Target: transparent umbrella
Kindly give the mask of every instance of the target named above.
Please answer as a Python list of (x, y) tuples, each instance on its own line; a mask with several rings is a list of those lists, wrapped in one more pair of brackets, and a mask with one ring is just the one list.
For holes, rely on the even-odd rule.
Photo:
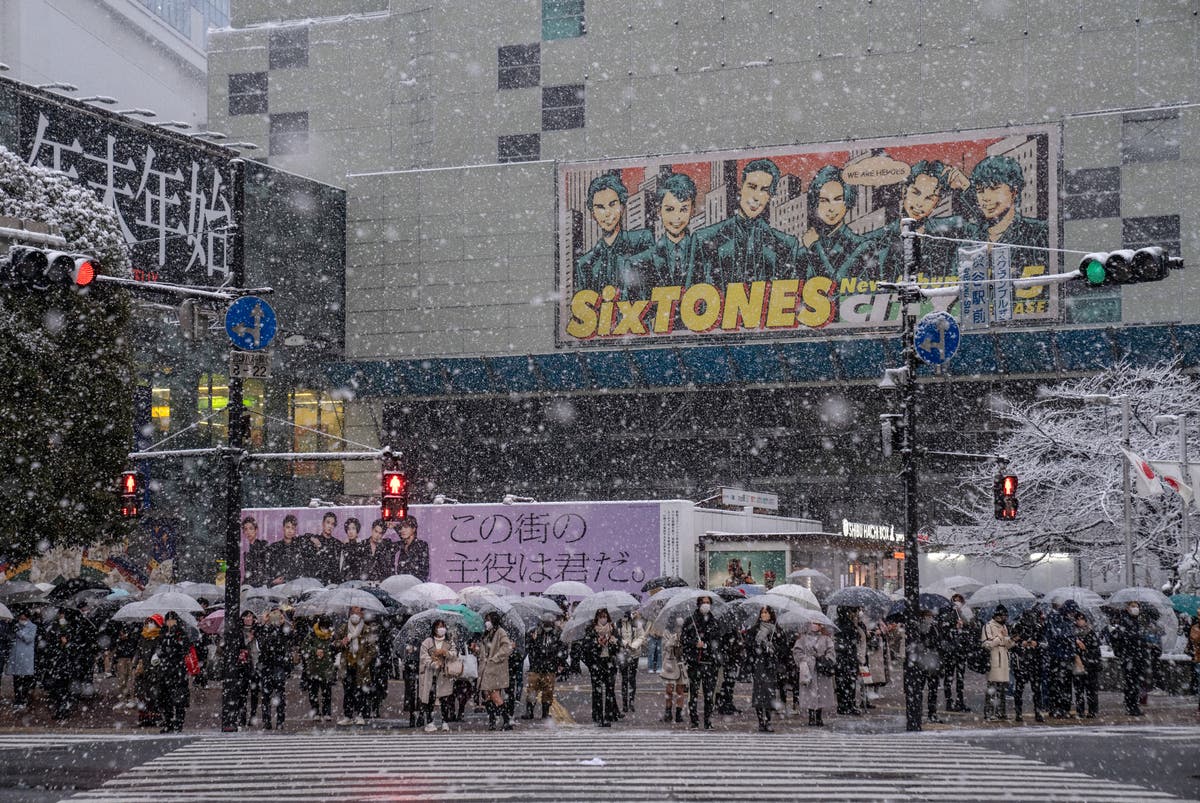
[(1036, 595), (1019, 585), (1007, 583), (997, 583), (983, 586), (972, 594), (967, 602), (971, 607), (977, 609), (983, 606), (1013, 600), (1036, 600)]
[(381, 588), (394, 596), (404, 592), (416, 586), (421, 585), (422, 581), (411, 574), (401, 574), (390, 576), (381, 581), (380, 586)]
[(951, 596), (956, 593), (966, 596), (972, 594), (985, 584), (972, 577), (961, 575), (953, 575), (930, 584), (935, 593), (940, 593), (946, 596)]
[(556, 619), (564, 615), (561, 607), (554, 601), (545, 597), (533, 596), (513, 598), (511, 603), (514, 610), (518, 611), (525, 622), (534, 622), (539, 621), (545, 616), (551, 616)]
[(671, 587), (665, 588), (643, 602), (640, 608), (643, 618), (649, 623), (653, 623), (666, 604), (676, 596), (691, 589), (685, 587)]
[(417, 648), (427, 638), (432, 636), (433, 624), (439, 620), (445, 622), (447, 629), (447, 636), (462, 649), (472, 634), (482, 632), (482, 627), (476, 627), (461, 613), (455, 611), (439, 609), (432, 609), (412, 615), (395, 633), (393, 646)]
[(628, 592), (616, 590), (598, 592), (583, 600), (575, 609), (563, 630), (561, 637), (566, 644), (575, 641), (582, 637), (588, 624), (592, 622), (599, 611), (606, 610), (614, 623), (626, 612), (638, 607), (639, 601)]
[(127, 604), (114, 613), (111, 620), (120, 621), (134, 621), (141, 622), (155, 614), (164, 615), (169, 612), (174, 613), (184, 625), (198, 632), (198, 622), (190, 612), (167, 607), (154, 603), (151, 598), (143, 601), (134, 602)]
[(803, 582), (807, 583), (832, 586), (833, 582), (829, 576), (818, 570), (810, 568), (806, 568), (791, 573), (786, 576), (787, 580), (792, 583), (798, 583)]
[(780, 628), (788, 632), (797, 633), (808, 629), (812, 623), (817, 623), (836, 631), (837, 627), (829, 617), (819, 611), (815, 611), (805, 608), (799, 608), (790, 610), (778, 616), (777, 622)]
[(320, 580), (310, 577), (300, 577), (273, 588), (278, 592), (289, 598), (295, 598), (300, 596), (307, 591), (318, 588), (323, 588), (324, 584)]
[(851, 607), (878, 611), (882, 616), (887, 610), (891, 602), (885, 593), (865, 586), (848, 586), (832, 593), (826, 599), (826, 605), (834, 607)]
[(177, 612), (202, 613), (204, 609), (199, 602), (186, 594), (177, 592), (163, 592), (156, 593), (142, 601), (145, 604), (158, 607), (163, 611), (172, 610)]
[(723, 622), (727, 622), (726, 610), (732, 610), (727, 603), (718, 596), (707, 590), (695, 589), (684, 589), (666, 602), (651, 626), (658, 633), (677, 632), (680, 627), (680, 619), (685, 620), (696, 612), (697, 608), (696, 601), (701, 597), (709, 597), (712, 603), (712, 614)]
[(408, 589), (405, 593), (409, 595), (424, 597), (438, 603), (447, 602), (458, 602), (460, 599), (458, 592), (443, 584), (431, 582), (421, 583)]
[(1174, 637), (1178, 629), (1178, 620), (1173, 604), (1170, 599), (1157, 589), (1142, 587), (1126, 587), (1115, 592), (1109, 597), (1106, 607), (1110, 609), (1116, 609), (1124, 607), (1128, 602), (1137, 602), (1143, 606), (1151, 606), (1157, 614), (1154, 623), (1155, 628), (1162, 634)]
[(0, 603), (0, 620), (11, 620), (14, 618), (12, 613), (7, 607)]
[(811, 590), (801, 585), (791, 583), (776, 586), (770, 590), (769, 594), (785, 597), (792, 599), (804, 606), (812, 610), (820, 610), (820, 604), (815, 595)]
[(798, 610), (813, 610), (794, 599), (769, 593), (751, 598), (748, 598), (730, 603), (733, 608), (738, 612), (737, 619), (738, 625), (743, 629), (752, 626), (758, 619), (763, 608), (770, 607), (775, 613), (777, 619), (782, 613)]
[(558, 581), (545, 588), (543, 593), (547, 595), (560, 595), (568, 597), (578, 597), (583, 598), (588, 597), (595, 593), (591, 588), (582, 582), (574, 581)]

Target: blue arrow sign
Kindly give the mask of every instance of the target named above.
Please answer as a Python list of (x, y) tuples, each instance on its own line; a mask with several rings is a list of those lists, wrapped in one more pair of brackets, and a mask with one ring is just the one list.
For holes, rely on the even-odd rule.
[(914, 332), (914, 344), (918, 358), (931, 365), (941, 365), (947, 363), (954, 355), (959, 345), (961, 337), (959, 324), (952, 315), (943, 311), (928, 313), (917, 323)]
[(235, 348), (247, 351), (258, 351), (270, 345), (276, 333), (277, 327), (277, 319), (274, 311), (268, 303), (262, 299), (254, 296), (244, 296), (231, 304), (225, 316), (225, 326), (227, 334)]

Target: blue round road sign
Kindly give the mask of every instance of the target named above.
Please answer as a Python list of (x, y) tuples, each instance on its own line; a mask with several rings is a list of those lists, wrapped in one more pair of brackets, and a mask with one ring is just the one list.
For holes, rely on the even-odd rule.
[(918, 358), (931, 365), (941, 365), (948, 362), (954, 355), (959, 345), (961, 335), (958, 323), (953, 316), (946, 312), (940, 311), (927, 314), (917, 323), (914, 332), (914, 344)]
[(273, 309), (267, 302), (257, 296), (244, 296), (231, 303), (225, 317), (225, 326), (227, 334), (235, 348), (247, 351), (255, 351), (263, 349), (270, 345), (276, 333), (277, 327), (277, 319)]

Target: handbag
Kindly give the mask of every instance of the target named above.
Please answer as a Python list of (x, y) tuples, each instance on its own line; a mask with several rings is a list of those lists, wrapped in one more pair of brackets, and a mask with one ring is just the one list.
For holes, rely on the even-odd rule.
[(1086, 670), (1081, 655), (1074, 655), (1073, 674), (1077, 676), (1086, 674)]
[(871, 671), (868, 665), (860, 666), (859, 672), (860, 680), (863, 685), (870, 685), (874, 682)]
[(827, 656), (822, 656), (815, 657), (814, 667), (817, 674), (827, 677), (831, 677), (835, 675), (836, 669), (835, 661)]
[(449, 661), (445, 664), (444, 673), (447, 676), (453, 678), (459, 678), (463, 676), (465, 669), (465, 665), (462, 658), (456, 658)]
[(462, 663), (464, 668), (462, 676), (463, 679), (477, 679), (479, 674), (478, 671), (478, 661), (476, 656), (472, 654), (466, 654), (459, 659)]
[(196, 651), (195, 646), (191, 646), (185, 658), (184, 662), (187, 673), (192, 676), (196, 676), (200, 674), (201, 668), (198, 656)]

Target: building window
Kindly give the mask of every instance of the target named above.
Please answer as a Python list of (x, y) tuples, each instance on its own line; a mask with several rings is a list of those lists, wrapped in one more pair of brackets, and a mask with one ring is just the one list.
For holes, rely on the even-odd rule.
[(498, 162), (503, 163), (534, 161), (540, 159), (540, 134), (532, 134), (507, 135), (498, 137)]
[(269, 38), (269, 67), (273, 69), (294, 68), (308, 67), (309, 32), (307, 27), (294, 27), (272, 31)]
[(559, 39), (572, 38), (583, 36), (586, 32), (584, 9), (586, 0), (542, 0), (542, 39), (546, 41)]
[(515, 45), (500, 47), (498, 51), (498, 88), (502, 90), (535, 87), (540, 84), (540, 44), (536, 43), (531, 45)]
[(1120, 217), (1120, 167), (1081, 169), (1066, 172), (1063, 194), (1065, 219), (1073, 220), (1095, 218)]
[(1122, 162), (1126, 164), (1148, 162), (1171, 161), (1180, 159), (1180, 132), (1178, 110), (1164, 110), (1123, 115), (1121, 149)]
[(269, 155), (304, 154), (308, 152), (308, 128), (309, 124), (307, 112), (270, 114), (270, 126)]
[(543, 88), (542, 97), (542, 131), (572, 129), (584, 127), (584, 85), (564, 85)]
[(1180, 255), (1181, 236), (1180, 217), (1176, 215), (1165, 216), (1126, 218), (1122, 220), (1122, 239), (1124, 248), (1135, 249), (1150, 246), (1160, 246), (1170, 254), (1176, 256)]
[(252, 73), (230, 74), (228, 78), (229, 112), (230, 116), (254, 114), (264, 114), (268, 112), (268, 74), (264, 72)]
[[(331, 451), (340, 448), (338, 441), (344, 435), (344, 418), (343, 401), (335, 400), (327, 391), (308, 389), (299, 389), (289, 392), (288, 400), (290, 421), (295, 425), (292, 429), (292, 450), (298, 453)], [(338, 482), (342, 480), (343, 464), (339, 461), (296, 461), (291, 464), (293, 477), (312, 477)]]

